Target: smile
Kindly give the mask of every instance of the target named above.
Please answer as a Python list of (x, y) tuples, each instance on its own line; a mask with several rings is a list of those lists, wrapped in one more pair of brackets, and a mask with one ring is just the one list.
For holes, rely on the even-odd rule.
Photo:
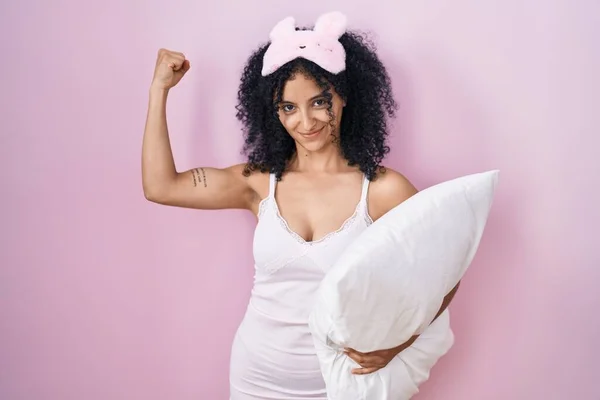
[(323, 127), (319, 129), (308, 133), (300, 133), (303, 137), (308, 138), (310, 138), (318, 135), (324, 128), (325, 127)]

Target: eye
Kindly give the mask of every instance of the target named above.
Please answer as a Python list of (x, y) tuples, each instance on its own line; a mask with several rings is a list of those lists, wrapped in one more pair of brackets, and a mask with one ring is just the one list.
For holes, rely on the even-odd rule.
[(290, 104), (286, 104), (281, 106), (281, 110), (282, 110), (287, 113), (288, 113), (294, 110), (294, 106)]
[(314, 103), (315, 106), (320, 107), (327, 105), (327, 101), (324, 99), (316, 99)]

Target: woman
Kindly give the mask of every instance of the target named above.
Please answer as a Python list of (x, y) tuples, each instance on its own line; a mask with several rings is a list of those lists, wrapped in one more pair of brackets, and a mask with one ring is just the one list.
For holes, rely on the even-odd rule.
[[(232, 347), (230, 380), (232, 400), (261, 399), (326, 399), (326, 391), (308, 326), (312, 299), (324, 274), (348, 244), (378, 218), (418, 191), (401, 173), (381, 167), (381, 162), (388, 151), (386, 117), (393, 117), (396, 108), (388, 74), (370, 44), (360, 36), (345, 29), (345, 17), (337, 12), (320, 16), (313, 30), (296, 29), (292, 18), (283, 19), (272, 31), (270, 43), (261, 47), (249, 58), (241, 79), (237, 117), (244, 124), (246, 163), (223, 168), (200, 167), (181, 172), (176, 171), (168, 137), (166, 106), (168, 93), (191, 68), (183, 53), (160, 49), (150, 90), (149, 106), (143, 144), (143, 187), (146, 199), (161, 204), (207, 210), (233, 208), (249, 210), (258, 217), (254, 240), (255, 282), (246, 314), (238, 330)], [(352, 373), (367, 374), (382, 368), (403, 349), (412, 343), (414, 339), (398, 347), (364, 354), (348, 349), (348, 355), (360, 365)]]

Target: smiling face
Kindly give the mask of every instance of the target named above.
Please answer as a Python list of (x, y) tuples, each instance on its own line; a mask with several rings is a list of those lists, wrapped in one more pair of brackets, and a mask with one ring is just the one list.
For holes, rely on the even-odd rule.
[(279, 119), (286, 130), (299, 146), (310, 152), (320, 151), (331, 145), (335, 138), (339, 136), (339, 129), (344, 103), (342, 98), (331, 88), (331, 113), (329, 109), (329, 100), (323, 93), (323, 89), (312, 79), (301, 73), (295, 73), (286, 83), (283, 88), (282, 99), (278, 111)]

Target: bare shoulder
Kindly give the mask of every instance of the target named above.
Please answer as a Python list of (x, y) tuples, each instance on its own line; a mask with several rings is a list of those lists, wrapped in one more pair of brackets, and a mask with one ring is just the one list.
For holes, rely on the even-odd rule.
[(418, 192), (415, 186), (410, 182), (408, 178), (401, 173), (390, 168), (385, 168), (385, 170), (378, 172), (376, 179), (371, 182), (369, 186), (368, 202), (369, 206), (369, 214), (374, 221), (378, 219), (393, 208)]
[(262, 199), (268, 195), (269, 185), (269, 180), (270, 174), (267, 172), (262, 172), (258, 170), (250, 171), (249, 169), (246, 173), (246, 164), (239, 164), (235, 166), (239, 171), (241, 175), (245, 176), (249, 183), (249, 184), (257, 193)]

